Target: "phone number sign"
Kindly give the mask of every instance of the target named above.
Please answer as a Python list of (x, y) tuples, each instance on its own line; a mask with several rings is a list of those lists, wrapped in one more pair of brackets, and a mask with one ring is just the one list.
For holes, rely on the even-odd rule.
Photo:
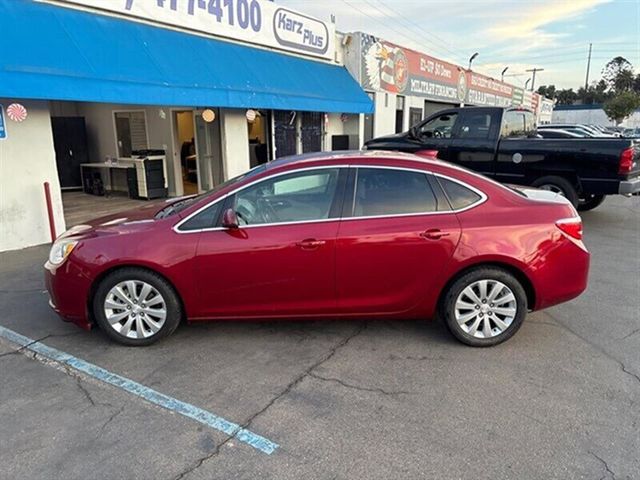
[(62, 0), (66, 3), (108, 11), (149, 21), (182, 28), (257, 45), (333, 60), (335, 53), (335, 26), (286, 8), (280, 7), (270, 1), (260, 0), (76, 0)]

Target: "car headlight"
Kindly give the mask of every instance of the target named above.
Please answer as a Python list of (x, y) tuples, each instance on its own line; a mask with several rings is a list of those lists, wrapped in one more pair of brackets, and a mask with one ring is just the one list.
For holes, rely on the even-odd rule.
[(49, 262), (53, 265), (58, 265), (62, 264), (72, 251), (78, 243), (78, 241), (64, 239), (60, 239), (54, 243), (50, 251), (49, 258)]

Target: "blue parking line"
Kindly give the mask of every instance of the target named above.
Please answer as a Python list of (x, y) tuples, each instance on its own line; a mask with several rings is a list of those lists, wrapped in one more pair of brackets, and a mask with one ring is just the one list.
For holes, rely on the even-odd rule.
[(134, 381), (111, 372), (88, 362), (29, 338), (0, 325), (0, 336), (26, 350), (32, 351), (45, 358), (66, 366), (121, 389), (146, 400), (151, 403), (194, 420), (224, 433), (270, 456), (279, 446), (279, 445), (238, 425), (210, 412), (193, 405), (163, 394)]

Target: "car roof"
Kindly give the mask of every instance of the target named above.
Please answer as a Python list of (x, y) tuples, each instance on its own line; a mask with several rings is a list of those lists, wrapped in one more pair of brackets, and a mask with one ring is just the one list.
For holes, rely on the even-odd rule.
[(269, 169), (277, 168), (287, 166), (297, 166), (312, 162), (330, 161), (336, 163), (344, 162), (359, 161), (369, 159), (379, 159), (416, 162), (423, 166), (426, 165), (443, 165), (443, 162), (435, 158), (424, 157), (408, 153), (393, 151), (371, 150), (347, 150), (349, 151), (311, 153), (284, 157), (273, 161), (268, 164)]

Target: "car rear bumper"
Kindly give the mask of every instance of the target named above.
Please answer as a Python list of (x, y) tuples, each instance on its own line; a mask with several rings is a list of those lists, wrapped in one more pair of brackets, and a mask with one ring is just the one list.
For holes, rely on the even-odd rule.
[(533, 284), (535, 290), (536, 300), (534, 310), (544, 309), (570, 300), (578, 296), (587, 289), (590, 260), (590, 254), (586, 249), (583, 243), (569, 238), (563, 234), (559, 234), (560, 236), (540, 259), (531, 267), (527, 273)]
[(625, 195), (631, 195), (640, 193), (640, 176), (633, 179), (628, 180), (620, 182), (619, 189), (619, 193)]
[(47, 262), (44, 267), (44, 275), (45, 287), (49, 294), (49, 305), (63, 320), (72, 322), (81, 327), (88, 330), (92, 328), (92, 323), (89, 318), (87, 303), (88, 294), (90, 289), (91, 282), (86, 276), (82, 274), (82, 270), (72, 263), (68, 261), (57, 267), (56, 267)]

